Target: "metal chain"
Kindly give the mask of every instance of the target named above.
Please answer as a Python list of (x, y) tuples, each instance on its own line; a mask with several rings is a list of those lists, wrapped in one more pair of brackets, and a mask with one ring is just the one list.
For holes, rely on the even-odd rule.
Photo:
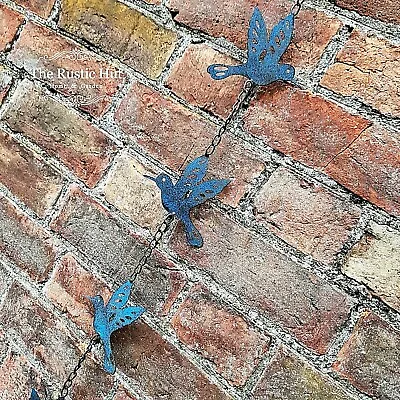
[[(155, 249), (158, 245), (164, 235), (167, 231), (171, 225), (174, 219), (174, 214), (169, 214), (161, 224), (152, 238), (149, 245), (146, 250), (140, 259), (131, 276), (131, 282), (135, 281)], [(72, 372), (70, 373), (63, 386), (60, 392), (60, 394), (57, 400), (65, 400), (68, 395), (74, 381), (77, 377), (78, 373), (87, 357), (91, 352), (94, 346), (100, 342), (100, 337), (96, 335), (92, 337), (85, 351), (78, 361)]]
[(298, 15), (305, 0), (296, 0), (296, 3), (292, 6), (291, 13), (295, 16), (297, 16)]
[(230, 126), (236, 116), (237, 112), (238, 112), (249, 93), (250, 89), (252, 89), (254, 85), (249, 79), (244, 85), (234, 105), (230, 114), (218, 131), (212, 140), (210, 145), (207, 148), (205, 152), (205, 156), (209, 157), (213, 154), (221, 142), (223, 136), (226, 132)]
[(130, 279), (131, 282), (135, 282), (135, 281), (148, 261), (151, 256), (153, 252), (160, 242), (162, 238), (167, 231), (171, 225), (175, 217), (173, 214), (169, 214), (164, 220), (158, 228), (156, 232), (153, 236), (148, 247), (140, 259), (133, 272)]
[(60, 397), (59, 395), (58, 400), (65, 400), (69, 393), (69, 391), (72, 386), (73, 382), (76, 378), (79, 370), (82, 366), (87, 357), (91, 352), (94, 346), (100, 342), (100, 338), (97, 334), (91, 338), (91, 339), (85, 351), (72, 371), (65, 382), (60, 392)]

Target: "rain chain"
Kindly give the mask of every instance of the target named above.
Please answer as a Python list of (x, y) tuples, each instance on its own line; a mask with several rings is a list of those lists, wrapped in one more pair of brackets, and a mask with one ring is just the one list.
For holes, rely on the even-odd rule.
[[(222, 80), (234, 75), (240, 75), (248, 78), (229, 116), (220, 128), (203, 155), (189, 163), (175, 184), (168, 174), (161, 174), (156, 177), (144, 176), (156, 183), (160, 190), (162, 204), (168, 214), (152, 238), (148, 247), (136, 266), (129, 280), (121, 285), (113, 294), (107, 304), (100, 295), (89, 298), (94, 308), (94, 320), (93, 324), (96, 335), (92, 337), (85, 351), (63, 385), (57, 400), (65, 400), (83, 364), (95, 345), (101, 344), (104, 352), (103, 370), (113, 375), (116, 369), (111, 346), (111, 333), (136, 321), (146, 310), (140, 306), (127, 306), (128, 301), (135, 281), (174, 220), (178, 219), (184, 226), (187, 241), (192, 247), (200, 248), (203, 244), (202, 236), (191, 220), (190, 212), (195, 207), (216, 196), (230, 183), (230, 179), (220, 179), (204, 180), (208, 167), (210, 157), (218, 147), (224, 134), (232, 128), (236, 117), (242, 106), (257, 85), (267, 85), (276, 81), (292, 81), (296, 72), (292, 65), (278, 63), (282, 56), (287, 49), (292, 39), (295, 18), (300, 11), (304, 0), (297, 0), (287, 17), (283, 19), (268, 33), (264, 19), (259, 9), (255, 8), (250, 23), (248, 33), (247, 62), (241, 65), (231, 66), (215, 64), (208, 67), (208, 72), (214, 80)], [(40, 400), (38, 393), (32, 388), (30, 400)]]

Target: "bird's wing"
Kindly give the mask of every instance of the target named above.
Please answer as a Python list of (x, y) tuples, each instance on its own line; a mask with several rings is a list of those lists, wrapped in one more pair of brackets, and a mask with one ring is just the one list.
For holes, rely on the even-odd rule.
[(182, 198), (183, 196), (203, 179), (207, 171), (209, 157), (203, 156), (197, 158), (193, 161), (187, 165), (180, 178), (175, 185), (176, 194), (178, 198)]
[(35, 389), (32, 389), (31, 393), (30, 400), (40, 400), (39, 396)]
[(129, 298), (131, 292), (132, 286), (132, 282), (128, 281), (124, 283), (113, 293), (113, 294), (108, 303), (106, 307), (107, 313), (109, 315), (116, 312), (118, 310), (122, 309), (126, 304)]
[(144, 313), (145, 309), (139, 306), (135, 306), (133, 307), (128, 307), (121, 310), (116, 311), (115, 316), (110, 324), (110, 331), (111, 333), (117, 330), (134, 322)]
[(267, 47), (267, 59), (272, 62), (277, 63), (287, 49), (291, 41), (293, 33), (294, 25), (294, 16), (291, 12), (287, 17), (283, 19), (272, 29), (271, 33)]
[(261, 57), (263, 52), (267, 51), (268, 42), (267, 44), (268, 35), (267, 30), (264, 19), (260, 10), (256, 7), (254, 11), (251, 19), (249, 28), (248, 33), (248, 64), (250, 68), (257, 65), (256, 63), (260, 62)]
[(222, 180), (210, 180), (202, 183), (194, 187), (187, 200), (187, 207), (191, 208), (203, 203), (203, 202), (214, 197), (218, 194), (230, 183), (230, 179), (224, 179)]

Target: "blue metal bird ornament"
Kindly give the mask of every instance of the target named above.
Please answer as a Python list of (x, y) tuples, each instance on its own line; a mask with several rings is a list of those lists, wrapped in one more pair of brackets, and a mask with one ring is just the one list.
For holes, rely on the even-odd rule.
[(35, 389), (32, 389), (30, 399), (28, 400), (40, 400), (40, 398), (38, 394)]
[(155, 182), (161, 191), (161, 197), (164, 208), (170, 213), (174, 214), (184, 225), (187, 239), (190, 245), (198, 248), (203, 245), (203, 240), (201, 235), (194, 225), (190, 217), (190, 212), (192, 208), (201, 204), (219, 194), (229, 183), (229, 179), (202, 181), (207, 171), (209, 158), (205, 155), (197, 158), (186, 167), (178, 181), (174, 184), (169, 176), (165, 174), (161, 174), (156, 178), (145, 176)]
[(220, 80), (233, 75), (242, 75), (247, 77), (255, 83), (259, 85), (267, 85), (277, 80), (288, 81), (293, 81), (295, 70), (291, 65), (285, 64), (279, 64), (279, 60), (287, 49), (291, 41), (294, 27), (294, 15), (291, 13), (273, 28), (269, 37), (263, 16), (258, 8), (255, 8), (250, 22), (250, 26), (248, 32), (248, 58), (246, 63), (241, 65), (231, 66), (220, 64), (216, 64), (208, 66), (208, 72), (214, 80)]
[(125, 326), (129, 325), (135, 321), (144, 313), (145, 309), (139, 306), (125, 307), (129, 299), (133, 284), (131, 281), (127, 281), (118, 288), (111, 297), (106, 306), (103, 299), (100, 295), (89, 298), (93, 305), (95, 313), (94, 318), (94, 328), (102, 343), (104, 350), (104, 369), (109, 373), (113, 374), (116, 369), (112, 352), (110, 339), (113, 332)]

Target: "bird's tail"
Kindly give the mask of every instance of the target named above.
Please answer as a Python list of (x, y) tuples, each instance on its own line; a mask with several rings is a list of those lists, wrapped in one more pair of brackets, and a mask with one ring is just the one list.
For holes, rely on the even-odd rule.
[(103, 342), (104, 348), (104, 367), (105, 371), (111, 374), (114, 374), (116, 369), (114, 360), (111, 348), (111, 344), (109, 339), (107, 342)]
[(207, 70), (208, 72), (214, 80), (221, 80), (233, 75), (240, 75), (247, 76), (246, 71), (246, 69), (244, 65), (229, 66), (222, 64), (214, 64), (209, 66)]
[(182, 221), (185, 227), (186, 236), (188, 241), (191, 246), (199, 248), (203, 246), (203, 241), (202, 237), (200, 233), (194, 225), (190, 218), (189, 214), (187, 214), (183, 219), (182, 217)]

